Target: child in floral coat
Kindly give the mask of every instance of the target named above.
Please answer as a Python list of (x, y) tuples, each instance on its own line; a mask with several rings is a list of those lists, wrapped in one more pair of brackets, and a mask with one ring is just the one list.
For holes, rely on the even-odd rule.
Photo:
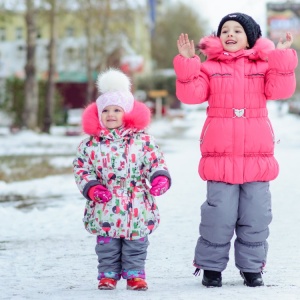
[(166, 192), (170, 187), (171, 179), (162, 153), (152, 137), (144, 131), (150, 122), (150, 112), (146, 105), (135, 100), (130, 91), (130, 82), (128, 77), (117, 69), (110, 69), (98, 76), (97, 85), (101, 94), (96, 101), (88, 106), (83, 113), (82, 122), (84, 132), (90, 136), (80, 143), (74, 163), (74, 174), (76, 183), (80, 191), (87, 200), (83, 219), (86, 230), (97, 237), (96, 252), (98, 256), (98, 271), (99, 289), (115, 289), (118, 280), (122, 277), (127, 280), (127, 289), (136, 290), (144, 290), (148, 288), (145, 279), (145, 261), (149, 242), (147, 236), (153, 232), (159, 224), (160, 217), (154, 196), (158, 196)]

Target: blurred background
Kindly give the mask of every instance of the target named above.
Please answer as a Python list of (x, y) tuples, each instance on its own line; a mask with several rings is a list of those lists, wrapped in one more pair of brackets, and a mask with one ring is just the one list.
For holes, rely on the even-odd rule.
[[(203, 35), (210, 34), (216, 30), (220, 20), (225, 14), (237, 11), (251, 15), (261, 26), (264, 37), (269, 37), (276, 44), (280, 37), (284, 37), (286, 31), (291, 31), (295, 38), (294, 47), (298, 52), (300, 48), (300, 1), (254, 0), (209, 0), (71, 0), (0, 0), (0, 147), (4, 145), (5, 137), (15, 135), (23, 131), (31, 131), (37, 134), (52, 134), (58, 127), (64, 136), (77, 136), (81, 134), (80, 121), (82, 109), (98, 97), (95, 82), (99, 73), (109, 67), (118, 67), (131, 77), (135, 99), (145, 102), (153, 112), (153, 121), (163, 119), (167, 121), (176, 118), (184, 118), (188, 110), (175, 98), (175, 78), (172, 61), (177, 52), (176, 41), (180, 33), (185, 32), (197, 43)], [(9, 153), (2, 153), (0, 157), (0, 181), (12, 180), (11, 176), (12, 164), (3, 169), (3, 164), (18, 160)], [(300, 115), (299, 83), (293, 98), (288, 100), (288, 113)], [(299, 82), (299, 67), (297, 73), (297, 82)], [(52, 171), (46, 168), (46, 174)], [(201, 105), (199, 109), (207, 108)], [(14, 180), (22, 178), (17, 176)]]
[(238, 10), (251, 15), (261, 24), (264, 36), (268, 36), (276, 43), (288, 30), (293, 32), (295, 39), (294, 47), (298, 50), (300, 46), (300, 3), (296, 1), (283, 1), (241, 0), (239, 5), (234, 1), (208, 1), (110, 0), (0, 0), (0, 82), (1, 86), (0, 103), (1, 114), (6, 114), (6, 123), (0, 125), (9, 125), (11, 132), (24, 128), (50, 133), (52, 124), (63, 125), (76, 122), (82, 108), (97, 97), (95, 83), (98, 73), (108, 67), (118, 67), (131, 77), (136, 98), (147, 103), (157, 117), (168, 114), (168, 109), (177, 109), (181, 107), (175, 96), (174, 75), (172, 64), (173, 57), (177, 54), (176, 39), (181, 32), (186, 32), (197, 42), (203, 35), (213, 32), (217, 27), (220, 20), (226, 13)]

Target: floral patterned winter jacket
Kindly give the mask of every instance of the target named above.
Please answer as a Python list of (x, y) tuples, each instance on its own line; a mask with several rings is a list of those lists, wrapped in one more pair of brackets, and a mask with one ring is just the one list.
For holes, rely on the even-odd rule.
[(274, 150), (275, 136), (268, 115), (267, 106), (267, 100), (287, 99), (293, 95), (296, 86), (295, 71), (298, 62), (297, 53), (292, 49), (275, 49), (274, 43), (267, 39), (259, 38), (253, 48), (230, 53), (225, 51), (219, 38), (210, 36), (202, 39), (199, 46), (207, 57), (207, 61), (201, 62), (198, 55), (188, 59), (178, 54), (174, 59), (174, 66), (177, 77), (176, 84), (176, 93), (179, 100), (187, 104), (198, 104), (208, 100), (207, 118), (200, 134), (200, 148), (202, 156), (199, 165), (199, 174), (203, 180), (219, 181), (234, 184), (242, 184), (246, 182), (261, 181), (270, 181), (277, 177), (279, 170), (278, 163), (274, 156)]
[[(163, 155), (153, 137), (144, 132), (145, 127), (150, 123), (150, 111), (143, 103), (136, 101), (132, 112), (124, 115), (124, 124), (120, 129), (108, 130), (101, 127), (98, 117), (97, 107), (95, 103), (88, 106), (83, 113), (82, 123), (84, 132), (91, 136), (82, 141), (78, 147), (77, 156), (73, 162), (75, 181), (80, 191), (87, 200), (83, 219), (86, 230), (92, 234), (132, 240), (141, 238), (153, 232), (159, 224), (160, 220), (159, 211), (155, 199), (149, 192), (152, 180), (161, 174), (171, 179)], [(99, 184), (105, 186), (112, 194), (112, 200), (106, 203), (96, 203), (91, 200), (88, 195), (89, 188)]]

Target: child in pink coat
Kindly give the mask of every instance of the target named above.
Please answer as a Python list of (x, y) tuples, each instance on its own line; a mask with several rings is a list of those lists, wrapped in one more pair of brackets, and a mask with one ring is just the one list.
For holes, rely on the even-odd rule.
[(181, 34), (177, 41), (179, 54), (174, 59), (174, 66), (177, 77), (176, 84), (177, 97), (182, 102), (188, 104), (198, 104), (208, 100), (207, 117), (200, 136), (200, 147), (202, 156), (199, 165), (199, 173), (202, 179), (207, 181), (207, 197), (201, 208), (200, 236), (197, 242), (194, 260), (195, 274), (199, 274), (200, 270), (204, 270), (202, 285), (209, 287), (222, 287), (222, 274), (228, 263), (231, 240), (235, 232), (235, 263), (246, 285), (252, 287), (264, 285), (261, 273), (266, 263), (268, 246), (269, 227), (272, 217), (269, 182), (277, 177), (280, 168), (274, 156), (275, 137), (268, 115), (267, 100), (278, 100), (290, 98), (295, 90), (296, 83), (294, 71), (298, 63), (296, 51), (290, 48), (293, 40), (292, 33), (286, 33), (286, 41), (280, 40), (276, 47), (270, 40), (262, 38), (260, 27), (251, 16), (241, 13), (232, 13), (221, 19), (216, 35), (201, 38), (198, 48), (208, 57), (203, 63), (195, 53), (194, 42), (190, 41), (187, 34)]

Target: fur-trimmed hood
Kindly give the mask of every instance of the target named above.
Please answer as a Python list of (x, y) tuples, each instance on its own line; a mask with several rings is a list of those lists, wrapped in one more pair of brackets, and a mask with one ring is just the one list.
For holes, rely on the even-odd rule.
[[(123, 121), (124, 128), (131, 128), (134, 130), (143, 130), (150, 124), (151, 118), (151, 113), (149, 108), (143, 103), (136, 100), (134, 102), (134, 106), (131, 112), (124, 114)], [(83, 113), (82, 118), (82, 126), (83, 132), (89, 135), (94, 136), (99, 136), (101, 131), (106, 129), (101, 126), (99, 119), (98, 110), (95, 102), (86, 107)]]
[(242, 56), (247, 56), (253, 60), (262, 60), (266, 61), (268, 58), (268, 54), (270, 51), (275, 49), (275, 45), (271, 40), (264, 38), (258, 38), (253, 48), (249, 49), (241, 50), (233, 53), (225, 51), (223, 48), (220, 38), (216, 36), (212, 35), (202, 38), (197, 46), (198, 49), (206, 56), (208, 60), (226, 60), (231, 59), (235, 57)]

